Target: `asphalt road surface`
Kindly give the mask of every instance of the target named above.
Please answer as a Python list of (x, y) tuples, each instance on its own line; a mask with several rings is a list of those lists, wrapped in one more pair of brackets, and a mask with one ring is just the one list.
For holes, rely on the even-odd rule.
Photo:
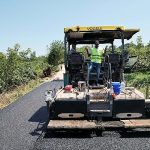
[(37, 88), (20, 98), (15, 102), (0, 111), (0, 150), (24, 150), (33, 149), (34, 144), (37, 139), (41, 134), (44, 127), (45, 127), (45, 123), (47, 119), (47, 115), (46, 104), (44, 100), (45, 91), (49, 89), (58, 88), (63, 84), (63, 81), (54, 81), (52, 82), (47, 82), (43, 84)]
[(149, 130), (138, 131), (134, 132), (127, 132), (129, 133), (114, 131), (104, 131), (102, 136), (98, 137), (94, 134), (87, 133), (83, 132), (63, 133), (47, 133), (45, 130), (46, 125), (47, 115), (46, 105), (44, 101), (44, 94), (45, 90), (49, 89), (58, 88), (64, 83), (60, 80), (56, 80), (51, 82), (47, 82), (20, 98), (15, 102), (7, 107), (0, 111), (0, 150), (29, 150), (27, 149), (34, 150), (98, 150), (96, 149), (108, 150), (112, 149), (119, 150), (150, 150), (150, 134)]

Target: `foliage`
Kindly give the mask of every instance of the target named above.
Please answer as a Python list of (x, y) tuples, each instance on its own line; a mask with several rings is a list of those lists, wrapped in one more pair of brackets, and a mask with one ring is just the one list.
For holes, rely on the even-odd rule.
[(48, 59), (48, 63), (53, 66), (56, 66), (63, 62), (64, 54), (64, 45), (62, 41), (56, 40), (57, 41), (53, 41), (50, 45), (51, 46), (47, 46), (48, 52), (49, 50)]
[(136, 41), (138, 42), (135, 44), (132, 42), (125, 44), (125, 49), (127, 49), (129, 53), (129, 56), (137, 56), (138, 58), (137, 64), (135, 68), (135, 71), (144, 71), (148, 70), (146, 71), (150, 70), (150, 42), (146, 45), (143, 44), (142, 39), (140, 36), (138, 36)]
[(2, 53), (0, 53), (0, 92), (4, 90), (5, 84), (5, 79), (6, 65), (6, 56)]
[(127, 85), (128, 86), (132, 86), (137, 88), (142, 92), (145, 94), (145, 95), (147, 99), (150, 93), (149, 88), (150, 90), (150, 71), (146, 71), (148, 72), (138, 72), (129, 74), (125, 74), (125, 78)]
[(12, 48), (8, 48), (7, 50), (7, 54), (0, 53), (0, 93), (6, 90), (12, 89), (13, 87), (27, 83), (31, 80), (36, 78), (40, 76), (43, 70), (49, 66), (47, 62), (47, 58), (44, 56), (36, 57), (36, 53), (31, 51), (30, 47), (26, 50), (21, 50), (19, 44), (17, 44)]
[(138, 88), (146, 86), (148, 83), (150, 86), (150, 72), (135, 72), (137, 73), (126, 74), (125, 77), (126, 81), (130, 83), (128, 84), (131, 86), (140, 87)]
[[(28, 82), (31, 80), (36, 78), (40, 76), (43, 70), (47, 68), (48, 66), (52, 67), (52, 70), (57, 68), (55, 67), (61, 63), (63, 63), (64, 53), (64, 43), (61, 41), (57, 40), (50, 43), (50, 44), (47, 48), (49, 52), (48, 57), (43, 56), (37, 57), (35, 51), (33, 51), (29, 48), (25, 50), (22, 50), (20, 45), (18, 44), (14, 44), (16, 45), (12, 48), (8, 48), (7, 53), (8, 54), (4, 54), (0, 52), (0, 92), (11, 89), (11, 88)], [(129, 75), (126, 75), (127, 80), (134, 86), (141, 86), (141, 87), (148, 83), (149, 85), (150, 75), (150, 46), (150, 42), (145, 45), (142, 41), (142, 37), (138, 36), (135, 44), (132, 42), (125, 44), (125, 49), (127, 49), (129, 54), (129, 56), (138, 56), (138, 60), (137, 64), (134, 69), (135, 72), (142, 72), (144, 71), (148, 73), (137, 73)], [(78, 52), (82, 52), (87, 58), (85, 48), (90, 49), (90, 48), (87, 44), (86, 48), (85, 46), (78, 48), (77, 49)], [(118, 52), (120, 48), (114, 45), (115, 51)], [(108, 47), (109, 51), (110, 47)]]

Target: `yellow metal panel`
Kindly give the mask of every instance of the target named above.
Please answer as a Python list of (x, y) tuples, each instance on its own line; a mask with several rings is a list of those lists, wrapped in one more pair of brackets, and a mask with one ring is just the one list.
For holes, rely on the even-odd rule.
[(120, 29), (124, 31), (139, 31), (139, 29), (127, 29), (123, 26), (75, 26), (73, 27), (65, 27), (64, 30), (65, 33), (69, 31), (75, 32), (79, 31), (80, 32), (87, 32), (97, 30), (116, 30)]
[(83, 31), (87, 32), (86, 31), (101, 30), (115, 30), (119, 29), (124, 30), (125, 29), (124, 26), (76, 26), (72, 27), (68, 27), (64, 28), (64, 32), (67, 32), (71, 30), (72, 31), (78, 31), (79, 28), (79, 31), (83, 32)]

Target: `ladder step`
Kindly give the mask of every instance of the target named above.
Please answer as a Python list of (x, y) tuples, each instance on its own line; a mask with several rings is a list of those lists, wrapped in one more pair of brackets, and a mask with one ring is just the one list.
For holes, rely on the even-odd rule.
[[(98, 73), (92, 72), (90, 74), (96, 75)], [(105, 74), (101, 72), (100, 75), (103, 74)]]
[(90, 112), (95, 112), (99, 113), (110, 112), (110, 110), (90, 110)]
[(98, 102), (109, 103), (109, 101), (107, 101), (104, 99), (98, 99), (94, 98), (96, 99), (90, 99), (90, 103), (94, 102), (97, 103)]
[(89, 89), (102, 89), (106, 87), (103, 85), (97, 85), (99, 86), (94, 85), (93, 86), (89, 86)]
[[(90, 73), (90, 75), (97, 75), (97, 73)], [(100, 75), (103, 75), (105, 73), (100, 73)], [(86, 75), (87, 75), (87, 73), (83, 73)]]
[(99, 80), (103, 80), (103, 78), (99, 78)]

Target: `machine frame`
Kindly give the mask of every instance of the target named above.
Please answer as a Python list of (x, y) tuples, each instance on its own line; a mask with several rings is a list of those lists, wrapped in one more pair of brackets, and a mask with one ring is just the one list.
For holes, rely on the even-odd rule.
[[(150, 108), (150, 100), (146, 100), (143, 94), (134, 88), (130, 87), (126, 87), (125, 91), (115, 96), (112, 92), (112, 82), (116, 81), (120, 82), (124, 81), (124, 72), (126, 64), (129, 60), (127, 50), (124, 49), (124, 41), (125, 39), (129, 40), (133, 35), (139, 31), (139, 29), (127, 29), (122, 26), (83, 26), (76, 26), (74, 27), (64, 28), (65, 37), (64, 38), (64, 43), (65, 47), (64, 58), (65, 69), (66, 71), (64, 75), (64, 88), (60, 89), (56, 94), (51, 94), (54, 92), (48, 91), (46, 93), (46, 99), (49, 116), (49, 122), (47, 128), (52, 130), (67, 129), (93, 129), (95, 130), (105, 128), (127, 128), (146, 127), (150, 127), (150, 121), (148, 116)], [(103, 73), (102, 84), (104, 85), (98, 86), (90, 86), (86, 81), (87, 69), (84, 73), (85, 68), (86, 60), (82, 58), (80, 53), (76, 52), (70, 56), (69, 52), (71, 44), (94, 44), (95, 40), (99, 40), (100, 44), (110, 43), (112, 48), (111, 53), (104, 55), (104, 60), (102, 64), (104, 75)], [(121, 52), (118, 54), (115, 53), (113, 44), (115, 39), (121, 39)], [(78, 86), (80, 81), (86, 82), (82, 91)], [(70, 85), (71, 88), (68, 92), (66, 86)]]

